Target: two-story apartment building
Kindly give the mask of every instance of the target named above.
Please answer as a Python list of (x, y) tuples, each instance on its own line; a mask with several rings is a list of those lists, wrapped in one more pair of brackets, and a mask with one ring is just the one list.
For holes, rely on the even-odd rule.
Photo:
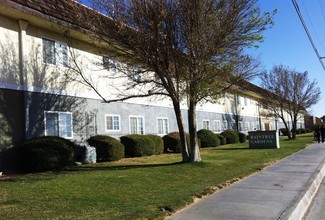
[[(0, 138), (0, 149), (32, 137), (44, 135), (55, 135), (79, 141), (84, 140), (95, 134), (103, 134), (117, 137), (127, 134), (154, 134), (163, 135), (178, 129), (172, 105), (168, 98), (156, 97), (133, 99), (121, 102), (104, 103), (99, 95), (86, 85), (82, 79), (73, 77), (73, 69), (77, 63), (83, 70), (87, 80), (91, 80), (106, 98), (110, 99), (116, 96), (116, 89), (124, 89), (123, 79), (118, 78), (118, 70), (112, 65), (107, 66), (107, 61), (117, 65), (124, 65), (118, 60), (103, 54), (88, 30), (77, 22), (78, 13), (87, 12), (98, 13), (72, 0), (55, 1), (51, 0), (0, 0)], [(258, 101), (267, 97), (263, 96), (263, 89), (251, 84), (252, 89), (237, 86), (214, 103), (203, 103), (197, 107), (197, 119), (198, 129), (209, 129), (215, 132), (221, 132), (228, 129), (235, 129), (245, 132), (252, 130), (265, 130), (279, 128), (274, 118), (268, 118), (261, 115), (262, 108)], [(185, 104), (181, 107), (186, 128), (187, 108)], [(113, 77), (103, 77), (108, 75)]]

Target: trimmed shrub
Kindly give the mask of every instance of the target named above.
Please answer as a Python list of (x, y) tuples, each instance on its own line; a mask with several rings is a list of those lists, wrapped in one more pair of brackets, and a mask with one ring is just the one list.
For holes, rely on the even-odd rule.
[(303, 128), (299, 128), (298, 130), (297, 128), (297, 135), (299, 131), (299, 134), (303, 134), (308, 133), (305, 131), (307, 130)]
[(200, 141), (201, 145), (202, 148), (209, 147), (216, 147), (220, 145), (220, 141), (218, 137), (211, 131), (206, 129), (202, 129), (197, 132), (197, 135)]
[(124, 153), (125, 149), (123, 145), (116, 139), (112, 137), (104, 135), (95, 135), (97, 136), (90, 137), (87, 141), (89, 145), (95, 147), (97, 156), (97, 161), (116, 161), (121, 159), (124, 158)]
[(288, 131), (284, 128), (280, 128), (282, 129), (278, 129), (280, 130), (280, 134), (282, 134), (284, 136), (288, 136)]
[(220, 134), (214, 134), (219, 138), (220, 142), (220, 145), (226, 145), (226, 137), (225, 137)]
[(151, 135), (152, 134), (148, 135), (145, 135), (148, 137), (152, 139), (155, 145), (155, 154), (158, 155), (163, 153), (164, 151), (164, 145), (163, 140), (160, 136), (156, 135)]
[(74, 161), (74, 154), (75, 156), (74, 147), (74, 143), (66, 139), (60, 137), (48, 136), (43, 136), (28, 140), (16, 147), (17, 158), (19, 159), (19, 167), (21, 171), (25, 171), (34, 172), (42, 171), (59, 170), (63, 168), (68, 165), (71, 165)]
[(154, 155), (155, 153), (155, 148), (156, 146), (152, 138), (147, 136), (148, 135), (128, 135), (120, 137), (121, 143), (124, 145), (125, 149), (125, 155), (129, 157), (137, 157)]
[(246, 139), (246, 134), (245, 134), (241, 132), (237, 132), (237, 133), (239, 137), (239, 142), (241, 143), (245, 143), (247, 138)]
[(226, 138), (226, 144), (231, 144), (240, 142), (239, 141), (239, 137), (236, 131), (232, 130), (227, 130), (223, 132), (220, 134)]
[(167, 153), (180, 153), (181, 151), (181, 145), (180, 141), (179, 132), (171, 132), (164, 136), (163, 135), (164, 148), (164, 152)]

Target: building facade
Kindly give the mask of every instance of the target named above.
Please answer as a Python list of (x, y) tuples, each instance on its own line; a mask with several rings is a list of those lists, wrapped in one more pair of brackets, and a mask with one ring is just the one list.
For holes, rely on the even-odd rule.
[[(20, 0), (0, 0), (0, 132), (0, 149), (33, 137), (45, 135), (54, 135), (78, 141), (84, 141), (92, 135), (100, 134), (109, 135), (117, 138), (127, 134), (153, 134), (164, 135), (170, 132), (178, 130), (174, 111), (170, 99), (163, 97), (154, 97), (128, 100), (121, 102), (104, 103), (100, 96), (81, 79), (74, 75), (73, 68), (81, 67), (88, 81), (89, 79), (107, 99), (114, 99), (116, 95), (116, 89), (125, 89), (124, 81), (119, 76), (118, 69), (113, 66), (124, 64), (101, 54), (101, 50), (95, 44), (88, 31), (84, 28), (73, 22), (73, 16), (77, 16), (77, 12), (90, 9), (76, 2), (69, 0), (63, 0), (57, 5), (55, 1), (47, 0), (24, 1)], [(263, 94), (255, 91), (238, 87), (226, 94), (214, 103), (201, 103), (197, 108), (197, 128), (221, 132), (228, 129), (238, 130), (244, 132), (255, 130), (272, 130), (280, 128), (282, 124), (273, 118), (268, 118), (261, 115), (262, 108), (259, 103), (259, 99), (263, 98)], [(185, 127), (187, 127), (187, 108), (185, 102), (182, 108)], [(106, 66), (107, 62), (114, 65)], [(300, 126), (304, 127), (302, 119)], [(69, 30), (69, 39), (66, 35)]]

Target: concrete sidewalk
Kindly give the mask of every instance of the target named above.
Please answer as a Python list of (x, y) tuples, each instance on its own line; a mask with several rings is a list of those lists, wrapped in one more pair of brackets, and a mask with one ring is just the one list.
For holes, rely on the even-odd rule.
[(305, 149), (286, 158), (268, 167), (262, 171), (252, 175), (238, 182), (203, 199), (172, 215), (169, 219), (174, 220), (184, 219), (185, 220), (209, 220), (207, 219), (220, 220), (225, 219), (230, 220), (259, 219), (257, 220), (268, 219), (274, 220), (277, 219), (301, 219), (306, 211), (325, 174), (325, 144), (316, 144), (311, 145)]

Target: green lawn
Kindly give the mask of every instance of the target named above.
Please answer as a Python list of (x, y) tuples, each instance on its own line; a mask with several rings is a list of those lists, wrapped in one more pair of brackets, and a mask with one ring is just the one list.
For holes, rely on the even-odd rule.
[(212, 186), (221, 186), (234, 179), (243, 177), (260, 170), (264, 167), (276, 161), (302, 149), (312, 142), (312, 134), (299, 136), (294, 141), (280, 140), (281, 149), (252, 150), (247, 148), (249, 143), (229, 145), (217, 148), (201, 149), (203, 162), (190, 164), (179, 163), (182, 157), (178, 154), (163, 155), (139, 158), (127, 159), (118, 162), (79, 166), (59, 173), (51, 172), (19, 176), (6, 180), (0, 181), (0, 219), (152, 219), (156, 218), (161, 219), (168, 214), (192, 202), (194, 197), (200, 196), (212, 191), (217, 188)]

